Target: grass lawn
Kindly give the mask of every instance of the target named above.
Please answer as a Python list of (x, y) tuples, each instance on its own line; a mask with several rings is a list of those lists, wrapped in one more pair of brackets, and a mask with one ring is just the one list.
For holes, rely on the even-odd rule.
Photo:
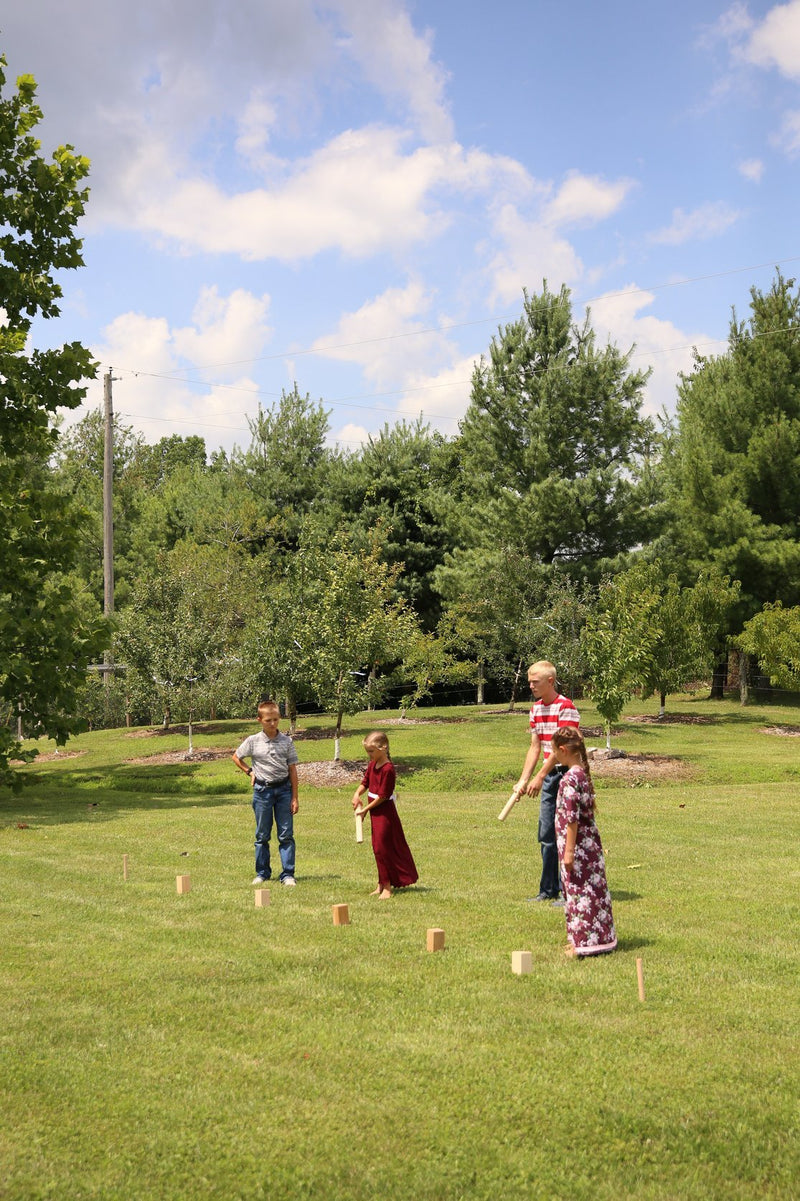
[[(473, 707), (422, 711), (425, 723), (389, 726), (403, 822), (421, 874), (420, 885), (383, 903), (367, 896), (377, 880), (369, 842), (356, 846), (348, 788), (302, 788), (296, 890), (272, 886), (269, 908), (253, 905), (252, 812), (246, 785), (229, 760), (155, 765), (126, 760), (186, 746), (185, 736), (132, 739), (127, 731), (87, 734), (69, 744), (66, 756), (26, 768), (23, 793), (0, 796), (0, 967), (4, 1000), (0, 1047), (0, 1199), (249, 1199), (278, 1197), (396, 1201), (767, 1198), (800, 1198), (798, 1136), (798, 975), (800, 739), (766, 734), (763, 728), (800, 726), (800, 710), (670, 697), (669, 711), (683, 723), (647, 724), (627, 719), (656, 712), (655, 704), (631, 705), (612, 742), (629, 752), (680, 757), (685, 775), (672, 780), (598, 777), (598, 822), (606, 849), (620, 950), (594, 961), (566, 962), (563, 912), (525, 901), (537, 892), (536, 803), (522, 802), (503, 825), (496, 818), (522, 765), (528, 741), (525, 712), (506, 716)], [(230, 721), (194, 735), (195, 747), (233, 748), (256, 723)], [(362, 761), (361, 737), (390, 713), (352, 719), (341, 752)], [(331, 757), (332, 740), (299, 740), (301, 762)], [(511, 974), (513, 950), (533, 952), (532, 975)], [(446, 951), (426, 952), (426, 929), (445, 929)], [(333, 927), (331, 905), (350, 905), (351, 925)], [(646, 1002), (637, 997), (636, 957), (644, 962)], [(174, 877), (191, 874), (192, 892), (178, 897)], [(330, 720), (308, 719), (300, 727), (312, 734)], [(585, 725), (598, 724), (590, 705), (582, 704)]]

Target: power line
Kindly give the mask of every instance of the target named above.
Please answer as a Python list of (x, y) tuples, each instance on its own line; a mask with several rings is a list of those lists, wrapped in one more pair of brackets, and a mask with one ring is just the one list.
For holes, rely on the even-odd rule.
[[(460, 387), (471, 384), (470, 378), (434, 384), (411, 386), (394, 390), (325, 400), (323, 406), (382, 412), (370, 404), (361, 404), (356, 402), (397, 396), (405, 396), (412, 392), (427, 392), (437, 388)], [(183, 380), (160, 373), (134, 372), (134, 376), (168, 380), (190, 386), (209, 388), (224, 388), (255, 397), (277, 397), (278, 394), (236, 385), (227, 385), (210, 382)], [(629, 355), (629, 359), (646, 358), (729, 344), (729, 338), (717, 338), (704, 341), (633, 352)], [(159, 421), (193, 425), (202, 428), (226, 430), (232, 432), (249, 432), (249, 427), (219, 425), (187, 418), (162, 418), (128, 412), (127, 417), (139, 420)], [(458, 422), (462, 417), (452, 414), (440, 414), (420, 410), (420, 415), (427, 420), (448, 421)], [(794, 331), (799, 327), (789, 326), (752, 335), (752, 339), (760, 339)], [(544, 372), (553, 372), (567, 369), (569, 363), (549, 363)], [(386, 411), (388, 417), (397, 415)]]
[[(188, 384), (195, 382), (187, 379), (180, 380), (180, 374), (189, 371), (199, 371), (315, 355), (325, 355), (333, 352), (357, 348), (378, 343), (453, 331), (496, 322), (508, 322), (518, 320), (518, 316), (500, 316), (494, 315), (458, 323), (448, 323), (416, 330), (403, 331), (345, 343), (334, 343), (328, 346), (316, 346), (284, 351), (269, 355), (197, 365), (162, 373), (148, 373), (129, 368), (132, 373), (179, 380)], [(574, 303), (589, 306), (609, 301), (713, 280), (800, 261), (799, 255), (682, 279), (615, 291), (584, 299), (574, 297)]]

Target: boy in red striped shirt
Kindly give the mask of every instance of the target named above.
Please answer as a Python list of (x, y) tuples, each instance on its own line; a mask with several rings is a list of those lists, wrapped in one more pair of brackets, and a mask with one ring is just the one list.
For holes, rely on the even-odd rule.
[[(561, 777), (566, 769), (558, 765), (550, 742), (557, 729), (565, 727), (579, 728), (579, 715), (572, 701), (559, 693), (556, 687), (556, 668), (548, 661), (538, 661), (529, 667), (528, 676), (533, 702), (530, 714), (531, 743), (516, 790), (532, 796), (540, 793), (540, 808), (538, 834), (542, 858), (542, 870), (539, 893), (535, 901), (558, 901), (560, 886), (559, 868), (555, 828), (555, 804)], [(543, 759), (542, 764), (535, 776), (531, 777), (541, 755)]]

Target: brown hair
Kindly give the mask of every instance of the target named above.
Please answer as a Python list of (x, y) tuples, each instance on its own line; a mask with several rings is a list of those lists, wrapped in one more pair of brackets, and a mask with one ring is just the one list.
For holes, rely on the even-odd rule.
[(560, 727), (552, 736), (551, 743), (553, 747), (564, 748), (579, 754), (590, 786), (592, 799), (592, 808), (595, 808), (595, 793), (585, 743), (578, 729), (571, 727)]
[(376, 746), (386, 751), (387, 758), (390, 758), (389, 742), (388, 737), (383, 731), (377, 730), (368, 734), (363, 741), (363, 745), (365, 749), (369, 746)]

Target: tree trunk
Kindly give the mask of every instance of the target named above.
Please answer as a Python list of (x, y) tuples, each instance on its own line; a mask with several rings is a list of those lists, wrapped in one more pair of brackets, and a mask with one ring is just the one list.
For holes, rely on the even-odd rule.
[(485, 686), (484, 669), (484, 660), (480, 658), (478, 665), (478, 670), (479, 672), (477, 684), (477, 704), (482, 705), (484, 702), (484, 690)]
[(169, 728), (171, 720), (171, 708), (168, 702), (164, 709), (163, 722), (163, 729), (166, 730)]
[(750, 655), (743, 651), (739, 651), (739, 674), (740, 704), (743, 706), (747, 705), (749, 698)]
[(519, 658), (513, 679), (511, 693), (509, 700), (508, 712), (513, 712), (515, 707), (516, 698), (516, 694), (524, 660)]
[(659, 719), (663, 719), (665, 715), (665, 709), (666, 695), (663, 691), (660, 694), (660, 707), (658, 715)]
[(285, 704), (286, 711), (290, 724), (290, 735), (295, 735), (297, 727), (297, 709), (296, 698), (291, 694), (287, 694)]
[(606, 723), (606, 749), (611, 751), (611, 727), (610, 723)]
[(727, 683), (728, 665), (728, 661), (727, 654), (724, 654), (714, 667), (710, 697), (709, 699), (723, 700), (724, 696), (724, 689)]
[(337, 721), (335, 733), (334, 762), (338, 762), (340, 760), (341, 744), (341, 736), (343, 716), (343, 712), (341, 709), (337, 715)]

